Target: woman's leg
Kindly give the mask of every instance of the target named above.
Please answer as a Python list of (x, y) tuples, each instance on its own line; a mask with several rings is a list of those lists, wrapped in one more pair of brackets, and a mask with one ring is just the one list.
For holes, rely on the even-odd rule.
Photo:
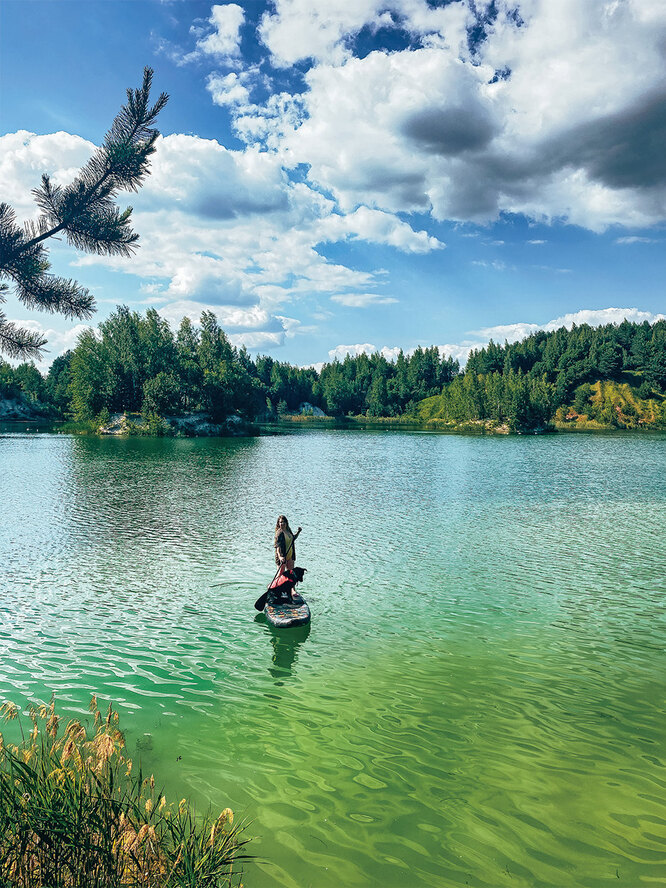
[[(286, 569), (293, 572), (294, 564), (294, 559), (286, 559)], [(291, 597), (293, 601), (298, 598), (299, 594), (296, 590), (295, 585), (291, 591)]]

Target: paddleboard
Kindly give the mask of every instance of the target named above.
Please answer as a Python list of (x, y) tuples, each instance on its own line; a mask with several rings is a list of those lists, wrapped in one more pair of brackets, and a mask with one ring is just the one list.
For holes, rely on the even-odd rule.
[(274, 603), (267, 602), (264, 608), (264, 612), (269, 623), (277, 628), (286, 628), (300, 626), (308, 624), (311, 618), (311, 613), (307, 602), (299, 595), (296, 601), (282, 601)]

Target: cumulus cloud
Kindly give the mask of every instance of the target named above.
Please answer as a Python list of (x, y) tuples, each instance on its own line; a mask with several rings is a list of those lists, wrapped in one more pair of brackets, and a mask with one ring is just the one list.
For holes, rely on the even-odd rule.
[(366, 354), (370, 355), (378, 352), (389, 361), (394, 360), (399, 355), (400, 347), (389, 347), (385, 346), (380, 349), (369, 343), (361, 343), (363, 344), (345, 345), (339, 345), (328, 351), (328, 356), (331, 361), (338, 360), (342, 360), (348, 355), (356, 357), (362, 354)]
[(213, 26), (214, 30), (206, 36), (197, 41), (197, 50), (206, 55), (225, 58), (237, 55), (239, 50), (240, 38), (240, 29), (244, 19), (244, 10), (236, 4), (228, 3), (228, 4), (212, 6), (209, 24)]
[(388, 244), (404, 252), (413, 253), (424, 253), (444, 248), (445, 244), (429, 234), (425, 230), (415, 231), (411, 226), (397, 218), (392, 214), (370, 209), (363, 206), (352, 212), (345, 214), (331, 214), (323, 220), (320, 229), (324, 240), (340, 241), (350, 238), (363, 240), (368, 242)]
[[(317, 249), (318, 244), (355, 240), (388, 245), (407, 253), (424, 253), (444, 246), (439, 240), (388, 213), (361, 206), (346, 216), (338, 211), (334, 202), (305, 183), (291, 180), (277, 155), (254, 147), (233, 151), (212, 140), (177, 134), (159, 138), (150, 175), (139, 193), (132, 196), (134, 224), (141, 237), (139, 250), (132, 258), (78, 254), (63, 245), (57, 247), (58, 259), (79, 267), (101, 266), (142, 277), (140, 304), (162, 305), (164, 314), (175, 322), (185, 314), (198, 317), (203, 307), (212, 308), (227, 325), (235, 327), (235, 309), (264, 311), (261, 331), (252, 323), (251, 341), (268, 345), (283, 342), (290, 329), (277, 319), (282, 305), (318, 294), (335, 297), (342, 305), (363, 306), (396, 302), (394, 297), (371, 292), (383, 280), (381, 271), (362, 271), (326, 259)], [(0, 138), (0, 191), (11, 195), (26, 217), (35, 210), (24, 198), (37, 183), (42, 171), (51, 170), (58, 181), (70, 181), (95, 148), (91, 143), (65, 133), (48, 136), (20, 133)]]
[(93, 153), (96, 146), (81, 137), (60, 132), (39, 136), (23, 130), (0, 136), (0, 191), (2, 198), (16, 210), (18, 218), (22, 221), (36, 216), (37, 208), (30, 190), (39, 185), (42, 173), (48, 173), (56, 185), (68, 184)]
[(307, 59), (318, 63), (339, 64), (353, 54), (353, 38), (365, 27), (374, 32), (381, 28), (396, 30), (427, 41), (441, 42), (445, 39), (456, 48), (466, 39), (466, 29), (473, 17), (466, 2), (458, 2), (439, 8), (434, 8), (425, 0), (336, 0), (335, 4), (327, 0), (274, 0), (274, 12), (265, 12), (259, 30), (260, 36), (267, 47), (276, 66), (288, 67)]
[(207, 78), (206, 87), (210, 94), (214, 103), (220, 106), (244, 106), (248, 103), (249, 97), (249, 92), (248, 88), (244, 86), (238, 73), (232, 72), (224, 76), (219, 74), (212, 74)]
[(666, 315), (643, 311), (636, 308), (617, 308), (612, 307), (604, 309), (585, 309), (575, 312), (566, 314), (542, 324), (522, 322), (483, 328), (472, 332), (476, 335), (483, 338), (485, 345), (491, 339), (502, 344), (505, 340), (511, 343), (516, 342), (540, 330), (551, 331), (564, 327), (571, 329), (574, 324), (578, 325), (585, 324), (595, 327), (610, 324), (620, 324), (624, 320), (634, 323), (642, 323), (646, 321), (651, 324), (666, 317)]
[[(308, 163), (310, 181), (333, 193), (345, 212), (361, 204), (389, 212), (429, 212), (438, 220), (489, 222), (504, 212), (524, 214), (540, 221), (567, 221), (599, 232), (614, 224), (642, 226), (657, 222), (666, 216), (666, 163), (663, 147), (666, 125), (663, 46), (666, 39), (666, 6), (642, 0), (561, 0), (556, 4), (543, 0), (498, 0), (493, 5), (458, 1), (436, 10), (424, 2), (357, 0), (332, 5), (326, 0), (277, 0), (274, 12), (265, 14), (259, 31), (275, 64), (289, 66), (310, 58), (301, 114), (288, 125), (258, 108), (240, 118), (239, 134), (251, 141), (258, 138), (282, 153), (285, 163)], [(405, 50), (354, 55), (354, 41), (362, 30), (398, 29), (412, 41)]]
[(472, 350), (481, 348), (488, 343), (477, 342), (465, 340), (461, 343), (455, 344), (447, 344), (438, 346), (441, 357), (450, 358), (458, 361), (463, 368)]
[[(346, 355), (357, 356), (363, 353), (370, 355), (377, 352), (390, 362), (394, 362), (402, 351), (405, 356), (411, 355), (417, 347), (405, 348), (398, 346), (384, 346), (380, 348), (368, 343), (349, 345), (339, 345), (328, 351), (329, 360), (343, 360)], [(459, 344), (449, 344), (437, 346), (441, 356), (459, 361), (462, 366), (466, 362), (470, 352), (474, 349), (481, 348), (488, 343), (469, 340)], [(322, 365), (310, 365), (320, 370)]]
[[(382, 245), (416, 257), (445, 247), (422, 220), (488, 224), (503, 214), (521, 214), (540, 222), (569, 222), (598, 232), (615, 225), (637, 230), (666, 219), (666, 98), (663, 48), (666, 44), (666, 6), (655, 0), (454, 0), (441, 7), (419, 0), (276, 0), (257, 24), (265, 55), (248, 66), (238, 52), (251, 17), (247, 4), (216, 4), (192, 31), (193, 51), (182, 60), (209, 64), (206, 86), (213, 102), (228, 114), (245, 148), (231, 151), (213, 140), (179, 134), (160, 139), (148, 182), (133, 201), (142, 250), (130, 261), (117, 257), (79, 256), (76, 265), (97, 265), (141, 276), (149, 298), (176, 314), (186, 303), (213, 308), (227, 318), (234, 312), (258, 312), (259, 326), (237, 327), (234, 336), (246, 335), (274, 343), (289, 332), (280, 319), (288, 304), (321, 297), (328, 306), (364, 307), (394, 303), (396, 297), (380, 292), (385, 283), (380, 272), (325, 258), (321, 245), (357, 242)], [(24, 218), (36, 214), (29, 193), (43, 171), (54, 173), (55, 182), (68, 182), (95, 148), (89, 141), (62, 132), (43, 137), (21, 132), (0, 138), (0, 191)], [(253, 88), (260, 78), (265, 101), (252, 103)], [(637, 236), (616, 238), (622, 246), (653, 240)], [(482, 259), (497, 271), (512, 267)], [(470, 349), (471, 341), (441, 348)], [(373, 39), (381, 48), (366, 52)]]

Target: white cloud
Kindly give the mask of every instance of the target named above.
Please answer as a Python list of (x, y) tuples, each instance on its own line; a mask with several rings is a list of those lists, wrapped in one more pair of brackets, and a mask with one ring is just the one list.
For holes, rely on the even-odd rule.
[(461, 367), (465, 364), (472, 350), (481, 348), (488, 343), (482, 342), (474, 342), (466, 340), (458, 344), (447, 344), (438, 346), (439, 351), (441, 356), (454, 359), (458, 361)]
[(651, 244), (659, 242), (655, 239), (647, 237), (633, 236), (627, 236), (625, 237), (620, 237), (615, 240), (615, 243), (619, 245), (630, 245), (638, 243), (647, 244)]
[[(540, 330), (551, 331), (564, 327), (570, 330), (573, 325), (587, 324), (594, 327), (609, 324), (620, 324), (625, 319), (633, 323), (642, 323), (646, 321), (651, 324), (666, 318), (665, 314), (656, 314), (634, 308), (609, 308), (597, 310), (585, 309), (558, 317), (543, 324), (524, 322), (488, 327), (469, 332), (475, 338), (465, 339), (458, 343), (450, 343), (437, 346), (441, 356), (456, 359), (463, 368), (471, 351), (483, 349), (491, 339), (500, 344), (517, 342)], [(406, 356), (413, 354), (415, 348), (388, 347), (384, 345), (380, 350), (370, 342), (350, 345), (339, 345), (328, 351), (329, 360), (343, 360), (346, 355), (357, 356), (363, 353), (370, 355), (378, 351), (389, 361), (395, 361), (401, 349)], [(318, 364), (316, 369), (321, 369), (322, 364)]]
[(424, 0), (332, 0), (274, 0), (275, 13), (264, 14), (259, 31), (260, 35), (270, 52), (274, 65), (286, 67), (307, 59), (326, 64), (340, 64), (351, 55), (350, 41), (363, 27), (398, 29), (429, 42), (459, 48), (466, 40), (466, 26), (473, 20), (466, 2), (456, 2), (441, 8), (433, 8)]
[[(256, 138), (278, 150), (286, 163), (308, 163), (310, 180), (333, 193), (343, 210), (350, 211), (360, 204), (389, 212), (430, 212), (436, 219), (485, 222), (496, 220), (501, 212), (520, 213), (542, 222), (565, 221), (600, 231), (612, 225), (643, 226), (652, 224), (666, 217), (666, 176), (663, 160), (663, 45), (666, 38), (666, 6), (641, 0), (559, 0), (557, 4), (544, 0), (498, 0), (493, 25), (486, 24), (485, 38), (471, 48), (466, 41), (472, 6), (483, 14), (482, 4), (458, 2), (437, 10), (418, 0), (386, 2), (370, 0), (276, 0), (275, 13), (264, 16), (260, 31), (275, 63), (286, 65), (311, 58), (301, 112), (287, 126), (270, 111), (256, 110), (240, 119), (239, 135)], [(372, 52), (363, 58), (353, 56), (354, 39), (361, 29), (388, 25), (408, 31), (421, 45), (397, 52)]]
[[(414, 353), (416, 347), (406, 348), (399, 346), (384, 346), (380, 349), (369, 343), (350, 345), (339, 345), (328, 351), (330, 361), (337, 359), (342, 361), (347, 354), (353, 357), (363, 353), (370, 355), (379, 352), (388, 362), (395, 362), (401, 351), (406, 357)], [(450, 357), (457, 360), (463, 365), (466, 361), (471, 350), (481, 348), (488, 343), (485, 342), (467, 341), (460, 344), (450, 344), (438, 346), (441, 357)], [(314, 366), (321, 370), (322, 363)]]
[(48, 173), (56, 185), (67, 184), (90, 157), (95, 148), (91, 142), (64, 132), (38, 136), (25, 130), (0, 136), (0, 191), (3, 200), (10, 204), (16, 211), (20, 222), (35, 217), (38, 211), (31, 190), (39, 185), (42, 173)]
[(666, 318), (665, 314), (656, 314), (634, 308), (616, 308), (610, 307), (605, 309), (595, 310), (582, 309), (576, 312), (566, 314), (549, 322), (543, 329), (553, 330), (563, 326), (569, 329), (574, 325), (587, 324), (594, 327), (609, 324), (619, 324), (626, 320), (633, 323), (642, 323), (646, 321), (650, 324)]
[(384, 296), (374, 293), (349, 293), (345, 294), (337, 294), (330, 297), (332, 301), (349, 307), (360, 308), (366, 308), (371, 306), (380, 305), (393, 304), (398, 302), (397, 298)]
[(240, 42), (240, 28), (244, 20), (244, 10), (236, 4), (229, 3), (222, 5), (212, 5), (209, 23), (214, 27), (214, 31), (197, 42), (197, 49), (203, 54), (217, 57), (228, 58), (238, 54)]
[(320, 228), (323, 240), (341, 241), (347, 238), (357, 238), (368, 242), (388, 244), (404, 252), (413, 253), (424, 253), (444, 248), (445, 244), (423, 230), (417, 232), (409, 225), (390, 214), (363, 206), (350, 213), (329, 215), (323, 220)]
[(591, 310), (585, 309), (558, 317), (543, 324), (523, 322), (481, 328), (469, 332), (475, 339), (466, 339), (459, 343), (438, 346), (441, 355), (454, 358), (464, 367), (471, 351), (485, 348), (491, 339), (498, 344), (515, 343), (539, 331), (553, 331), (563, 327), (571, 329), (573, 325), (587, 324), (594, 327), (609, 324), (620, 324), (625, 319), (633, 323), (642, 323), (646, 321), (651, 324), (666, 317), (662, 314), (656, 314), (634, 308), (606, 308), (608, 309)]
[(633, 323), (642, 323), (646, 321), (651, 324), (666, 317), (662, 314), (655, 314), (634, 308), (611, 308), (593, 310), (585, 309), (566, 314), (542, 324), (523, 322), (482, 328), (471, 332), (485, 340), (484, 345), (491, 339), (502, 344), (505, 340), (511, 343), (516, 342), (540, 330), (551, 331), (564, 327), (571, 329), (574, 324), (579, 325), (586, 324), (593, 327), (611, 324), (620, 324), (625, 319)]
[[(382, 281), (383, 271), (360, 271), (326, 259), (316, 250), (317, 244), (354, 239), (386, 244), (406, 252), (426, 252), (443, 246), (438, 240), (387, 213), (360, 207), (346, 217), (335, 212), (335, 203), (302, 182), (291, 182), (276, 154), (252, 148), (234, 152), (213, 141), (182, 134), (159, 138), (149, 178), (134, 199), (134, 225), (140, 236), (140, 249), (130, 258), (78, 254), (61, 244), (57, 249), (59, 260), (81, 267), (100, 265), (144, 278), (139, 291), (147, 298), (135, 304), (163, 304), (162, 311), (172, 319), (210, 307), (227, 320), (234, 309), (250, 311), (258, 307), (273, 319), (259, 331), (281, 342), (286, 330), (276, 319), (281, 305), (319, 294), (338, 297), (342, 305), (388, 304), (397, 300), (370, 291)], [(53, 137), (22, 133), (0, 139), (0, 192), (24, 197), (37, 182), (41, 169), (54, 170), (60, 181), (69, 181), (95, 146), (65, 132)], [(32, 207), (25, 203), (26, 214)]]
[(471, 264), (479, 267), (488, 268), (498, 271), (505, 271), (508, 269), (512, 269), (513, 267), (500, 260), (473, 260)]
[(348, 355), (355, 357), (361, 354), (366, 354), (370, 355), (378, 352), (389, 361), (394, 360), (400, 351), (399, 347), (392, 348), (384, 346), (380, 349), (369, 343), (361, 343), (363, 344), (345, 345), (339, 345), (328, 351), (329, 361), (342, 360)]
[(215, 73), (208, 76), (206, 83), (206, 88), (210, 93), (214, 103), (220, 106), (224, 106), (247, 105), (249, 98), (249, 90), (242, 84), (241, 79), (238, 74), (232, 72), (224, 76)]

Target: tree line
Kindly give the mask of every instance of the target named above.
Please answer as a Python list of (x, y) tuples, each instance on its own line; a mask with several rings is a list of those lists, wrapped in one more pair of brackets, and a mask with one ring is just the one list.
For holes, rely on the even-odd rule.
[(616, 424), (617, 415), (607, 403), (601, 406), (591, 398), (593, 382), (604, 380), (630, 384), (639, 400), (659, 397), (666, 389), (666, 321), (638, 324), (625, 321), (618, 325), (610, 324), (594, 328), (585, 324), (567, 329), (563, 327), (551, 332), (539, 331), (516, 343), (502, 346), (491, 341), (486, 347), (470, 353), (464, 375), (443, 390), (438, 415), (456, 422), (478, 419), (488, 419), (506, 423), (512, 428), (534, 428), (547, 425), (557, 413), (560, 419), (568, 413), (585, 414), (603, 424)]
[(319, 373), (313, 368), (300, 368), (264, 355), (253, 360), (246, 349), (232, 346), (213, 312), (203, 312), (198, 326), (185, 317), (176, 332), (153, 308), (142, 315), (122, 305), (93, 331), (89, 329), (80, 335), (76, 348), (55, 359), (45, 378), (32, 364), (24, 363), (13, 369), (8, 363), (0, 363), (0, 396), (9, 397), (23, 395), (33, 402), (50, 406), (55, 414), (81, 421), (125, 411), (161, 416), (202, 411), (218, 421), (235, 414), (249, 420), (272, 419), (297, 410), (306, 402), (330, 415), (366, 414), (370, 416), (398, 416), (425, 397), (436, 393), (459, 372), (458, 362), (440, 357), (437, 347), (416, 350), (410, 357), (400, 353), (394, 363), (379, 354), (350, 357), (324, 365)]
[(320, 371), (297, 367), (265, 355), (253, 359), (246, 349), (232, 346), (213, 312), (203, 312), (198, 326), (185, 317), (176, 331), (152, 308), (143, 315), (121, 306), (94, 331), (84, 331), (74, 349), (55, 359), (45, 378), (31, 363), (14, 367), (0, 361), (0, 396), (22, 396), (48, 406), (55, 415), (88, 421), (112, 413), (130, 411), (153, 417), (202, 411), (218, 421), (235, 414), (250, 420), (272, 419), (298, 410), (305, 401), (333, 416), (344, 416), (438, 418), (455, 423), (487, 419), (506, 423), (513, 428), (534, 428), (547, 424), (564, 404), (580, 413), (591, 410), (591, 384), (596, 380), (631, 381), (639, 398), (659, 397), (666, 389), (666, 322), (611, 325), (594, 328), (584, 325), (548, 332), (540, 331), (517, 343), (500, 345), (493, 342), (471, 353), (463, 373), (456, 360), (441, 356), (437, 347), (421, 348), (390, 360), (379, 353), (350, 356), (324, 364)]

